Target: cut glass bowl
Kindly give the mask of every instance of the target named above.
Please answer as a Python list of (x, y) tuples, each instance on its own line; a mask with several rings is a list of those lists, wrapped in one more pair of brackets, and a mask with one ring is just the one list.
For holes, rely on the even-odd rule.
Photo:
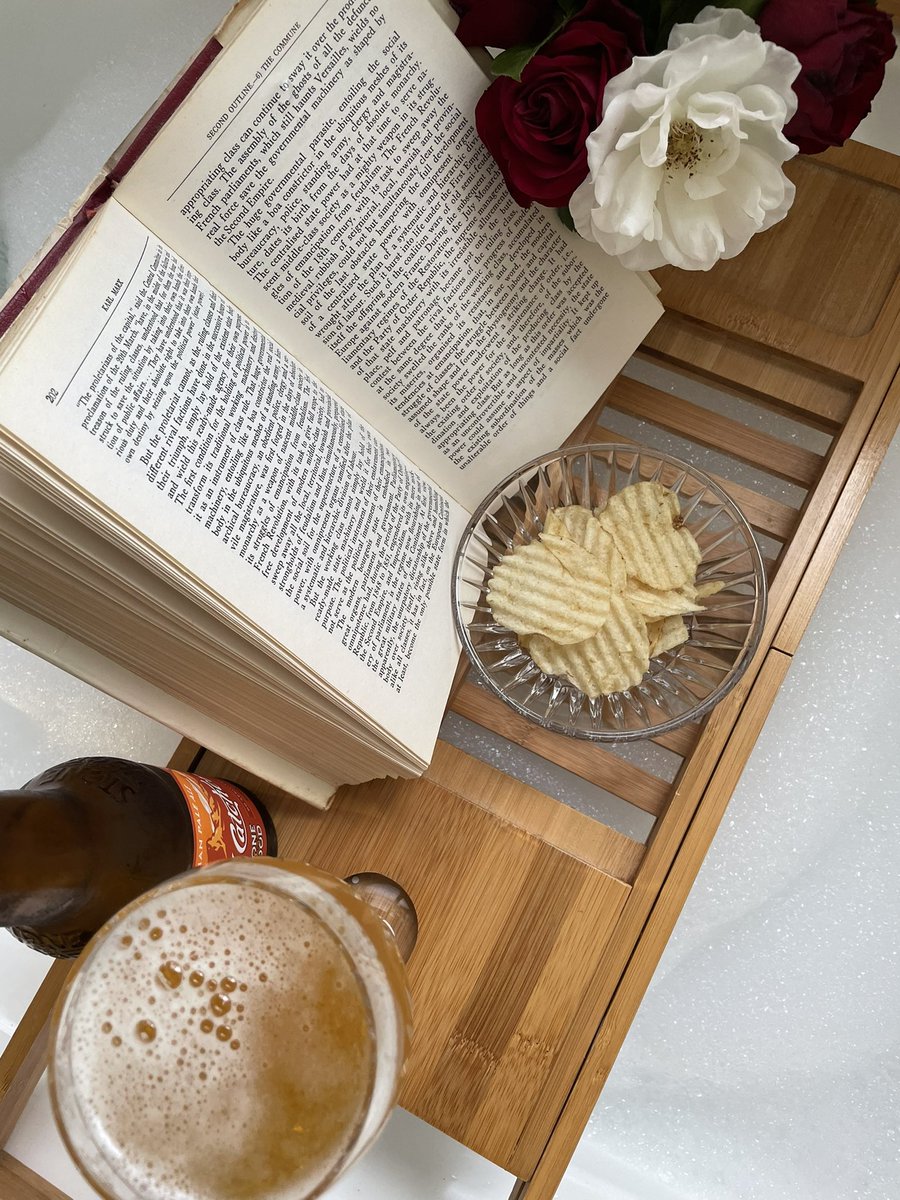
[[(466, 528), (456, 555), (453, 574), (453, 606), (457, 630), (479, 681), (522, 716), (542, 727), (574, 737), (602, 742), (624, 741), (657, 736), (704, 716), (736, 685), (759, 645), (766, 612), (766, 580), (761, 554), (746, 519), (720, 486), (704, 473), (668, 455), (633, 445), (602, 444), (577, 446), (533, 460), (507, 478), (482, 502)], [(690, 636), (685, 643), (654, 658), (641, 682), (629, 690), (590, 699), (564, 677), (547, 675), (538, 668), (511, 631), (496, 623), (486, 598), (492, 571), (504, 553), (539, 536), (548, 509), (573, 504), (602, 508), (609, 495), (642, 480), (658, 481), (678, 495), (683, 519), (703, 551), (696, 582), (722, 581), (723, 589), (703, 600), (704, 612), (685, 617)]]

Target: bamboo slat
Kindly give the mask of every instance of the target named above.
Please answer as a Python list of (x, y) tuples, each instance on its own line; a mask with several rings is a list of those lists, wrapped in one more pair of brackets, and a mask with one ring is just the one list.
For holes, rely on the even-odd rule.
[(875, 421), (865, 451), (857, 460), (793, 598), (790, 608), (775, 638), (775, 646), (788, 653), (794, 653), (814, 611), (819, 598), (890, 443), (900, 423), (900, 373), (889, 390), (886, 402)]
[(607, 405), (690, 439), (696, 443), (719, 450), (779, 477), (808, 488), (814, 484), (822, 467), (822, 456), (800, 446), (784, 442), (773, 436), (709, 409), (660, 391), (634, 379), (619, 376), (608, 389), (605, 398)]
[(179, 743), (168, 763), (169, 767), (175, 770), (188, 772), (192, 771), (205, 750), (196, 743), (183, 738)]
[(697, 742), (700, 732), (701, 722), (694, 722), (682, 726), (672, 731), (657, 736), (652, 739), (655, 743), (677, 754), (683, 758), (690, 754)]
[(685, 319), (675, 312), (667, 312), (645, 339), (640, 356), (674, 368), (681, 378), (693, 379), (781, 412), (831, 433), (841, 428), (851, 411), (859, 387), (853, 380), (819, 368), (803, 359), (773, 353), (771, 348), (707, 325)]
[(559, 803), (533, 788), (521, 789), (509, 777), (444, 742), (439, 741), (426, 776), (454, 793), (590, 865), (627, 883), (633, 880), (644, 853), (643, 845), (576, 810)]
[(578, 775), (585, 780), (615, 794), (643, 811), (657, 815), (663, 810), (671, 791), (671, 784), (635, 767), (602, 747), (545, 730), (517, 714), (498, 698), (473, 684), (467, 682), (458, 692), (452, 703), (453, 711)]
[[(829, 148), (817, 156), (818, 163), (825, 167), (844, 172), (849, 172), (894, 189), (900, 187), (900, 162), (896, 155), (863, 143), (850, 140), (841, 147)], [(900, 0), (881, 0), (878, 6), (887, 10), (896, 12), (900, 6)]]

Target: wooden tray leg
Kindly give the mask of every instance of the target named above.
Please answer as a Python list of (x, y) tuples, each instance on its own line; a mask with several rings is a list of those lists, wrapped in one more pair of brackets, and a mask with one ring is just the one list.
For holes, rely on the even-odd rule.
[(45, 1068), (50, 1030), (50, 1018), (53, 1007), (66, 979), (72, 964), (71, 960), (56, 960), (52, 964), (0, 1059), (0, 1148), (5, 1145), (22, 1111)]
[(67, 1195), (5, 1151), (0, 1151), (0, 1196), (5, 1200), (71, 1200)]

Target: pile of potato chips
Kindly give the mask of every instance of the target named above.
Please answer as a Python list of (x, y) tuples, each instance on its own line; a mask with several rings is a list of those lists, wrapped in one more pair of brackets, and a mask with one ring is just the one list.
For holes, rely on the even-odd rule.
[(621, 691), (638, 684), (647, 670), (651, 658), (686, 641), (689, 635), (682, 616), (700, 611), (699, 599), (721, 589), (722, 583), (695, 584), (701, 551), (693, 535), (681, 524), (678, 497), (658, 483), (641, 481), (612, 496), (604, 508), (592, 511), (578, 504), (549, 510), (539, 540), (514, 547), (494, 569), (487, 596), (496, 621), (514, 632), (539, 668), (547, 674), (566, 677), (589, 698)]

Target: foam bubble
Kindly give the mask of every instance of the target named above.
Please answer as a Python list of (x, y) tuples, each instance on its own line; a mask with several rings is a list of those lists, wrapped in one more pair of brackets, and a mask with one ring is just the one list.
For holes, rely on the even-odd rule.
[[(183, 970), (179, 965), (170, 961), (165, 961), (160, 967), (158, 977), (166, 988), (174, 990), (180, 986), (183, 979)], [(185, 926), (180, 932), (186, 932)]]

